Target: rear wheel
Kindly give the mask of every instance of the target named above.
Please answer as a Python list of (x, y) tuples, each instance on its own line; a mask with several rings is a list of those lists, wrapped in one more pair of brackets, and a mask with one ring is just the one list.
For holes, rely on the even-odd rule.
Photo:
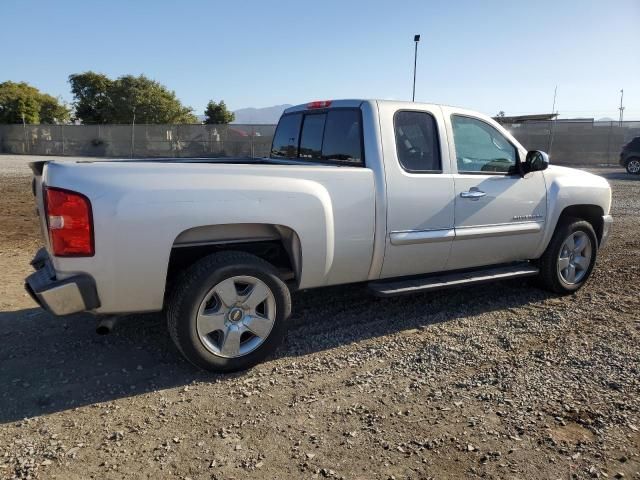
[(626, 162), (626, 169), (628, 173), (633, 174), (640, 174), (640, 158), (634, 157), (633, 157)]
[(227, 372), (249, 368), (262, 360), (277, 348), (286, 333), (286, 325), (291, 309), (290, 291), (278, 276), (274, 267), (264, 260), (243, 252), (222, 252), (204, 258), (183, 272), (168, 301), (167, 318), (170, 333), (177, 347), (190, 362), (199, 367), (210, 371)]
[(584, 285), (589, 277), (595, 264), (597, 253), (597, 238), (591, 224), (585, 221), (577, 219), (565, 219), (557, 228), (546, 250), (538, 262), (540, 269), (539, 279), (545, 288), (557, 293), (566, 294), (576, 291)]

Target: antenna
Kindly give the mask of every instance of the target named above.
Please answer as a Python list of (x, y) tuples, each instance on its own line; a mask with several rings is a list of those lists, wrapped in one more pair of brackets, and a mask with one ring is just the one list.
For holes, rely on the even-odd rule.
[(421, 35), (418, 34), (414, 35), (415, 48), (414, 55), (414, 61), (413, 82), (413, 86), (412, 101), (415, 101), (415, 89), (416, 75), (417, 57), (417, 53), (418, 43), (420, 40), (420, 36)]

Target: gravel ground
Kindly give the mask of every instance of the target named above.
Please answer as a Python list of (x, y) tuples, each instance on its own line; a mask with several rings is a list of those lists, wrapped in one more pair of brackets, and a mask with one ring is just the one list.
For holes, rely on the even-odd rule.
[(277, 356), (245, 373), (222, 376), (204, 374), (185, 364), (170, 342), (163, 319), (158, 315), (125, 317), (112, 336), (96, 337), (94, 320), (85, 314), (59, 320), (36, 308), (20, 286), (39, 241), (24, 158), (0, 157), (0, 298), (0, 478), (116, 479), (129, 478), (225, 479), (238, 478), (342, 478), (349, 479), (506, 478), (513, 479), (640, 478), (640, 300), (636, 291), (640, 277), (640, 179), (612, 169), (598, 171), (613, 184), (615, 226), (609, 246), (602, 251), (590, 283), (574, 296), (556, 297), (525, 282), (508, 282), (460, 290), (386, 299), (370, 298), (362, 288), (346, 287), (295, 293), (290, 334)]

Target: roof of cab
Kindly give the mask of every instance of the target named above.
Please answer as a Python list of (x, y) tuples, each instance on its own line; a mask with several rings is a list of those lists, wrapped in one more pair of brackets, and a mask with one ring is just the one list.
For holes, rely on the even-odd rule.
[[(401, 100), (379, 99), (337, 99), (335, 100), (323, 100), (310, 102), (293, 106), (285, 109), (283, 113), (290, 113), (309, 110), (312, 103), (317, 103), (330, 102), (329, 106), (323, 108), (359, 108), (364, 102), (387, 103), (397, 103), (409, 105), (419, 105), (442, 106), (446, 105), (430, 102), (414, 102)], [(314, 107), (318, 109), (323, 107)]]
[[(359, 108), (363, 102), (368, 101), (361, 99), (340, 99), (336, 100), (323, 100), (320, 102), (330, 102), (330, 107), (333, 108), (337, 107), (340, 108)], [(311, 102), (297, 105), (285, 109), (283, 113), (289, 113), (308, 110)]]

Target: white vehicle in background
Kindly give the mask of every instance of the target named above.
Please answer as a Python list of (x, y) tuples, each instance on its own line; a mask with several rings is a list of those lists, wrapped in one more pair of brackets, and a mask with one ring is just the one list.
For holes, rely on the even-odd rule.
[(373, 100), (318, 101), (286, 109), (278, 125), (269, 159), (170, 159), (152, 161), (40, 162), (33, 164), (35, 193), (46, 244), (33, 261), (36, 271), (26, 279), (27, 289), (38, 303), (56, 316), (88, 311), (100, 316), (140, 312), (166, 311), (171, 336), (184, 356), (196, 366), (213, 371), (231, 371), (250, 367), (272, 352), (284, 337), (291, 308), (290, 291), (366, 281), (374, 294), (385, 296), (473, 285), (488, 281), (537, 276), (544, 287), (558, 293), (571, 293), (584, 285), (609, 234), (611, 191), (605, 179), (582, 171), (548, 165), (547, 155), (538, 151), (527, 152), (507, 131), (486, 115), (450, 106)]

